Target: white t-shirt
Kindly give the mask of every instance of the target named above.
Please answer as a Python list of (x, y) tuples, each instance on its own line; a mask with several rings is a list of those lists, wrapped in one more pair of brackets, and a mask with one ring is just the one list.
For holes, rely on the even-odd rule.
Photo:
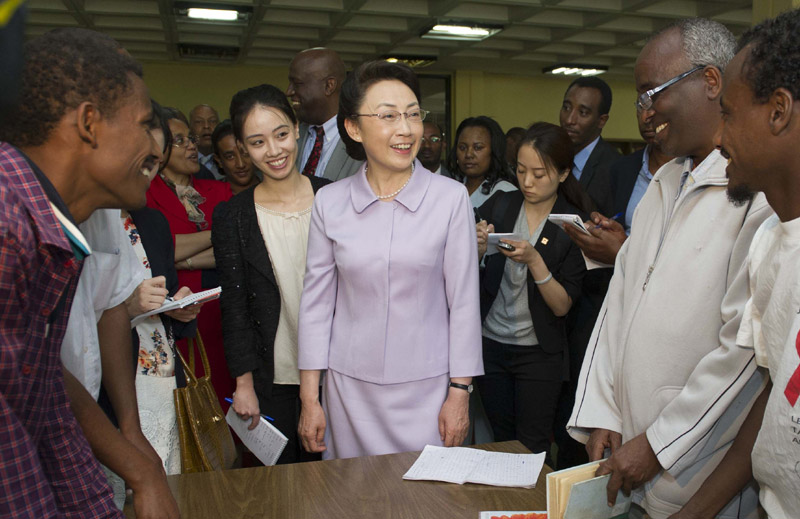
[(758, 365), (768, 369), (773, 385), (768, 401), (762, 425), (752, 453), (753, 473), (760, 486), (760, 502), (771, 519), (797, 518), (800, 511), (800, 385), (800, 218), (783, 224), (774, 215), (762, 224), (751, 244), (748, 260), (749, 264), (751, 297), (747, 303), (737, 338), (737, 345), (754, 348)]
[[(95, 212), (78, 227), (89, 243), (92, 253), (85, 259), (76, 290), (61, 350), (61, 358), (64, 365), (83, 385), (94, 398), (98, 399), (101, 383), (102, 373), (97, 324), (103, 312), (124, 302), (143, 279), (139, 261), (127, 235), (120, 224), (120, 211), (116, 209), (102, 209)], [(130, 333), (128, 328), (123, 333)]]

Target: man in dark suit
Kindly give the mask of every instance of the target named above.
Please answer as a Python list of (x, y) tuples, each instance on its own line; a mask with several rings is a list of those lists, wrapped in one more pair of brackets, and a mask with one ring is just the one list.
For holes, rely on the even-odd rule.
[(572, 172), (595, 203), (599, 211), (606, 215), (611, 214), (612, 198), (609, 168), (620, 156), (614, 148), (602, 139), (601, 132), (607, 121), (612, 101), (611, 89), (605, 81), (596, 77), (580, 77), (571, 83), (565, 93), (559, 117), (561, 127), (566, 130), (574, 144), (575, 156)]
[(441, 159), (444, 142), (444, 136), (441, 128), (437, 123), (425, 120), (424, 124), (423, 136), (417, 158), (425, 168), (434, 173), (449, 177), (451, 176), (447, 170)]
[(323, 48), (313, 48), (299, 52), (292, 61), (289, 70), (289, 83), (286, 93), (292, 104), (300, 121), (297, 160), (298, 169), (305, 175), (323, 177), (333, 181), (349, 177), (357, 172), (362, 163), (348, 156), (338, 131), (337, 122), (340, 89), (346, 75), (344, 63), (334, 50)]

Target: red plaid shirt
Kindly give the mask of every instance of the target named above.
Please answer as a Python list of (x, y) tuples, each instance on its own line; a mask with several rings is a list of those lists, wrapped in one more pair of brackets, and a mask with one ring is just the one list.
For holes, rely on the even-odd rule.
[(50, 205), (51, 201), (67, 216), (66, 208), (51, 185), (17, 149), (6, 143), (0, 143), (0, 517), (27, 518), (74, 517), (124, 517), (115, 506), (105, 477), (71, 411), (64, 385), (59, 353), (81, 265), (75, 258), (70, 243)]

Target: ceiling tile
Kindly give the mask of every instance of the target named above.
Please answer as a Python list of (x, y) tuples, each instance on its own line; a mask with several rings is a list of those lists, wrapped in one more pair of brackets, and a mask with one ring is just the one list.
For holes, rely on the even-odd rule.
[(342, 0), (270, 0), (270, 6), (281, 6), (302, 9), (315, 9), (337, 11), (343, 9), (343, 4)]
[(305, 26), (305, 25), (328, 28), (330, 27), (330, 16), (325, 13), (321, 13), (310, 11), (302, 11), (283, 9), (268, 9), (263, 20), (264, 22), (280, 24)]
[(428, 15), (428, 2), (425, 0), (367, 0), (359, 11), (363, 13), (380, 13), (400, 15), (411, 15), (424, 16)]
[(445, 16), (450, 18), (474, 21), (501, 22), (508, 22), (508, 10), (506, 7), (482, 4), (474, 3), (464, 3), (447, 12)]
[(348, 28), (356, 29), (360, 29), (388, 31), (404, 31), (408, 29), (408, 24), (404, 18), (399, 16), (398, 17), (380, 16), (362, 15), (358, 14), (349, 19), (344, 26)]
[(530, 23), (554, 27), (582, 27), (584, 22), (583, 14), (580, 12), (553, 10), (546, 10), (532, 16), (524, 21)]
[(313, 28), (306, 28), (292, 27), (273, 25), (263, 25), (258, 28), (257, 35), (262, 36), (276, 38), (296, 39), (315, 40), (319, 38), (319, 29)]
[(86, 0), (84, 4), (84, 10), (89, 13), (125, 14), (140, 15), (159, 15), (158, 2), (151, 0)]

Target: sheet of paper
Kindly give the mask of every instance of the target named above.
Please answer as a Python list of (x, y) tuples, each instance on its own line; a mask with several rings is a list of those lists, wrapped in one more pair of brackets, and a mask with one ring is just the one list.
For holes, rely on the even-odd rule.
[(488, 236), (487, 249), (486, 254), (494, 254), (499, 252), (497, 245), (499, 243), (500, 239), (518, 241), (522, 241), (526, 239), (522, 234), (514, 233), (489, 233)]
[(427, 445), (417, 460), (402, 478), (410, 480), (432, 480), (462, 484), (466, 482), (487, 485), (531, 488), (535, 486), (544, 462), (544, 453), (536, 454), (515, 454), (492, 452), (475, 449), (459, 447), (449, 448)]
[(621, 519), (627, 517), (631, 505), (632, 497), (624, 495), (621, 489), (618, 493), (615, 506), (610, 508), (607, 505), (607, 493), (606, 488), (611, 475), (605, 475), (576, 483), (572, 485), (568, 502), (564, 515), (564, 519), (583, 519), (587, 517), (598, 519)]
[(582, 220), (578, 215), (570, 214), (551, 214), (547, 217), (549, 221), (559, 226), (566, 224), (568, 224), (586, 234), (591, 234), (585, 226)]
[(221, 294), (221, 286), (215, 288), (192, 294), (184, 298), (177, 300), (173, 300), (169, 299), (165, 300), (161, 307), (137, 316), (131, 322), (131, 328), (133, 328), (149, 317), (155, 315), (180, 308), (184, 308), (193, 304), (204, 303), (219, 298)]
[(442, 481), (460, 484), (465, 483), (470, 474), (483, 459), (484, 451), (474, 449), (458, 447), (449, 448), (427, 445), (411, 468), (403, 475), (403, 479), (412, 480), (427, 480)]
[(612, 264), (607, 264), (595, 261), (586, 256), (582, 251), (583, 256), (587, 270), (591, 270), (599, 268), (612, 268), (615, 266)]
[(252, 423), (250, 419), (243, 420), (236, 414), (231, 405), (226, 416), (226, 421), (248, 449), (266, 466), (274, 466), (289, 440), (276, 428), (265, 419), (261, 417), (258, 425), (252, 430), (248, 430), (249, 425)]
[(531, 454), (518, 454), (494, 452), (486, 452), (486, 455), (469, 476), (467, 482), (497, 486), (530, 488), (534, 488), (545, 461), (545, 453)]

